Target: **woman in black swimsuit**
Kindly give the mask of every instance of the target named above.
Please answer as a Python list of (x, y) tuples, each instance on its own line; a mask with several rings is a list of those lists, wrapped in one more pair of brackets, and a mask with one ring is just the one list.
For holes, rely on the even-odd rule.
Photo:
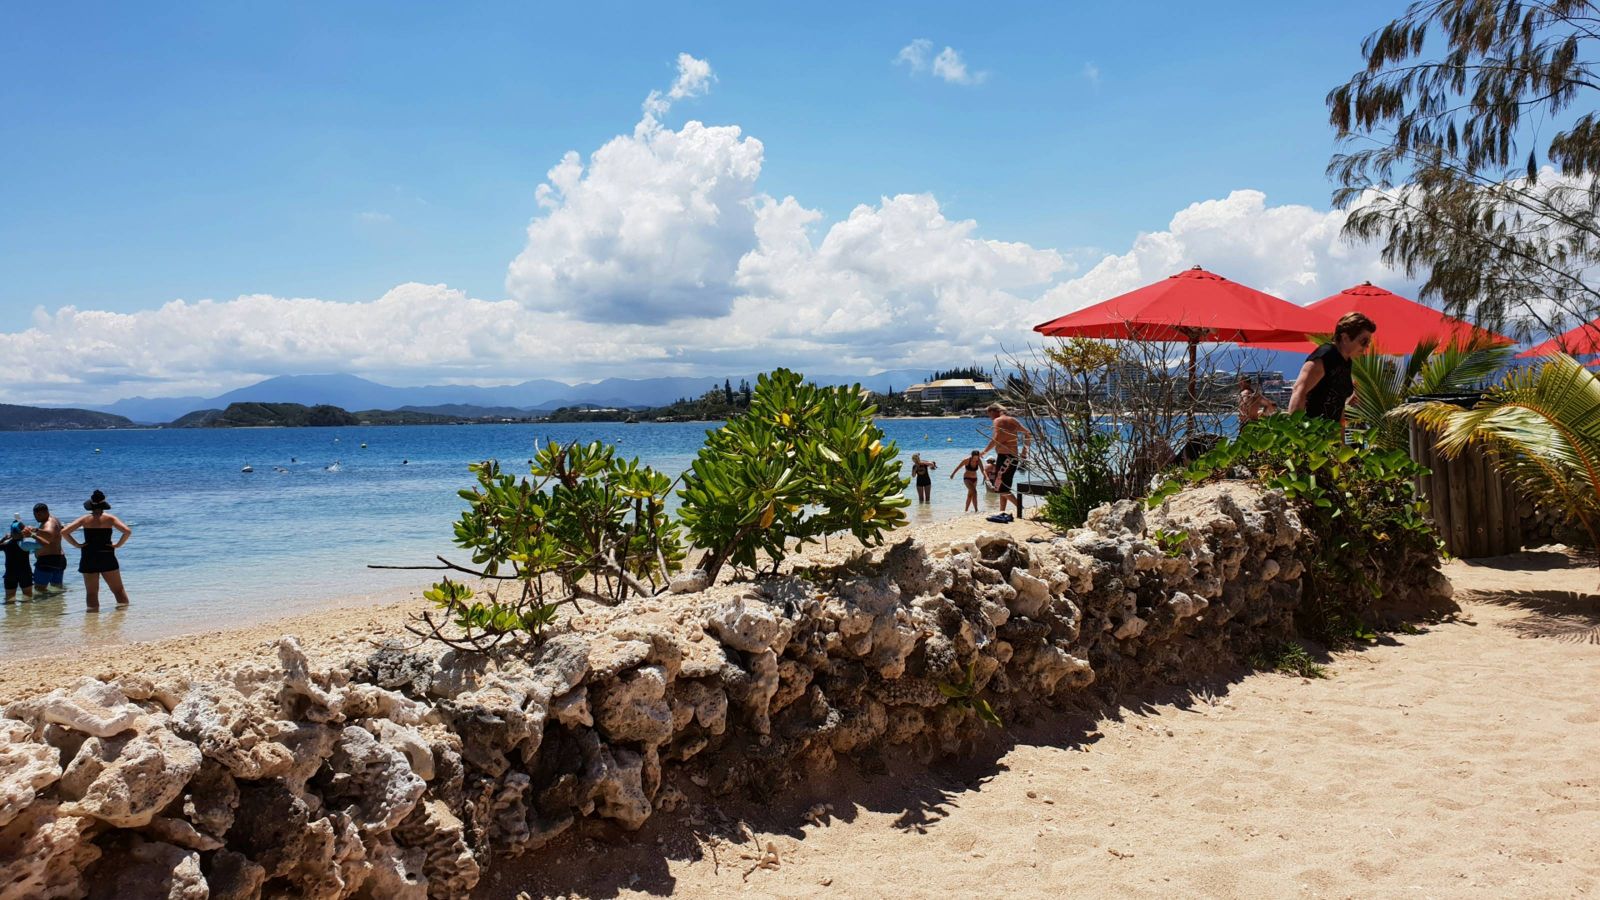
[(924, 503), (930, 502), (931, 494), (931, 482), (930, 471), (936, 468), (936, 463), (922, 460), (919, 453), (913, 453), (912, 458), (912, 472), (914, 476), (917, 491), (918, 501)]
[(950, 477), (953, 478), (957, 472), (961, 472), (967, 489), (967, 497), (963, 509), (964, 513), (969, 507), (974, 513), (979, 511), (977, 487), (979, 473), (985, 470), (981, 452), (975, 449), (968, 458), (959, 463), (952, 471)]
[[(99, 584), (102, 577), (111, 589), (119, 606), (126, 606), (129, 602), (121, 577), (115, 551), (126, 543), (131, 536), (131, 529), (118, 518), (105, 512), (111, 508), (102, 491), (96, 489), (83, 507), (89, 512), (62, 529), (62, 538), (73, 546), (82, 549), (78, 571), (84, 576), (86, 591), (86, 606), (91, 612), (99, 609), (98, 600)], [(85, 540), (80, 543), (72, 535), (81, 529)], [(120, 538), (113, 543), (112, 538), (113, 529), (120, 533)]]

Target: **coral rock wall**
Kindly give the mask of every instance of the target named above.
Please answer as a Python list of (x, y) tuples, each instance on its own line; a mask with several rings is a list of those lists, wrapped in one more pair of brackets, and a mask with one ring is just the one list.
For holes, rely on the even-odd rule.
[[(639, 600), (576, 617), (565, 630), (523, 655), (492, 662), (426, 646), (350, 647), (343, 658), (309, 659), (292, 637), (278, 641), (276, 662), (239, 664), (219, 674), (160, 673), (81, 683), (9, 705), (0, 721), (0, 897), (249, 898), (265, 896), (421, 898), (466, 896), (495, 857), (534, 851), (585, 817), (631, 830), (694, 793), (765, 789), (881, 747), (924, 757), (956, 751), (984, 730), (971, 698), (982, 697), (1004, 718), (1060, 704), (1087, 691), (1114, 692), (1187, 679), (1291, 634), (1304, 566), (1301, 525), (1279, 496), (1234, 483), (1181, 494), (1147, 521), (1140, 506), (1128, 502), (1097, 510), (1087, 528), (1048, 541), (1021, 543), (996, 532), (946, 546), (906, 540), (856, 570), (817, 572)], [(1391, 594), (1448, 592), (1434, 559), (1420, 559), (1390, 587)], [(1183, 547), (1166, 551), (1150, 536), (1158, 528), (1190, 535)]]

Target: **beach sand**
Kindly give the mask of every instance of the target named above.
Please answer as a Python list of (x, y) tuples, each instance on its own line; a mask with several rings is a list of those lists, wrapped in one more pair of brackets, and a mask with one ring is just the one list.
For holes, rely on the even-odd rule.
[[(856, 768), (758, 804), (692, 805), (627, 836), (604, 830), (567, 836), (542, 851), (497, 864), (478, 889), (481, 897), (549, 896), (870, 897), (1124, 895), (1219, 896), (1583, 896), (1600, 892), (1600, 691), (1600, 572), (1556, 551), (1448, 565), (1463, 610), (1456, 620), (1331, 657), (1326, 681), (1247, 671), (1094, 713), (1012, 724), (969, 757), (924, 768), (873, 755)], [(59, 686), (71, 677), (223, 663), (270, 651), (266, 641), (295, 633), (309, 649), (395, 634), (416, 601), (333, 611), (243, 629), (10, 662), (0, 669), (0, 699)], [(954, 537), (994, 526), (972, 516), (918, 529), (929, 537)], [(1043, 531), (1030, 522), (1003, 526), (1023, 538)], [(805, 816), (821, 803), (832, 810), (813, 824)], [(842, 561), (849, 550), (834, 545), (828, 561)]]

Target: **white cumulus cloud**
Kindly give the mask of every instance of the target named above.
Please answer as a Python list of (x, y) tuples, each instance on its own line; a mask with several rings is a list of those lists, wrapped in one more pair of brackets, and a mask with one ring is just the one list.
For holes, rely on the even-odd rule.
[(1197, 202), (1176, 213), (1165, 230), (1140, 234), (1126, 253), (1107, 255), (1082, 275), (1051, 288), (1039, 299), (1040, 321), (1069, 312), (1173, 274), (1195, 264), (1218, 274), (1297, 303), (1309, 303), (1367, 280), (1384, 283), (1389, 289), (1404, 292), (1416, 286), (1383, 264), (1374, 245), (1350, 245), (1339, 236), (1348, 213), (1341, 210), (1320, 210), (1301, 205), (1270, 206), (1260, 190), (1235, 190), (1224, 198)]
[(685, 54), (680, 59), (678, 80), (667, 93), (653, 92), (632, 134), (616, 136), (584, 160), (573, 150), (548, 172), (535, 197), (545, 212), (529, 224), (527, 246), (509, 266), (507, 292), (532, 308), (608, 323), (654, 323), (726, 313), (734, 298), (730, 285), (740, 257), (754, 246), (754, 194), (764, 152), (760, 140), (743, 136), (738, 126), (707, 126), (695, 120), (674, 131), (657, 121), (673, 99), (704, 90), (711, 76), (709, 65)]

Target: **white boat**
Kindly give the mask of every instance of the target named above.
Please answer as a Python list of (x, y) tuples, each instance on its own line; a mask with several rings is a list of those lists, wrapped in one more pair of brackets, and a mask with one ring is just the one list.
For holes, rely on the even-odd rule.
[(243, 473), (250, 473), (254, 471), (252, 465), (246, 464), (239, 470)]
[(339, 461), (336, 460), (335, 462), (325, 468), (325, 471), (332, 472), (337, 472), (341, 471), (342, 467)]
[(361, 450), (362, 449), (366, 449), (368, 445), (367, 444), (366, 442), (362, 442), (360, 445)]
[(289, 470), (285, 467), (281, 466), (275, 466), (273, 470), (279, 474), (288, 474)]

